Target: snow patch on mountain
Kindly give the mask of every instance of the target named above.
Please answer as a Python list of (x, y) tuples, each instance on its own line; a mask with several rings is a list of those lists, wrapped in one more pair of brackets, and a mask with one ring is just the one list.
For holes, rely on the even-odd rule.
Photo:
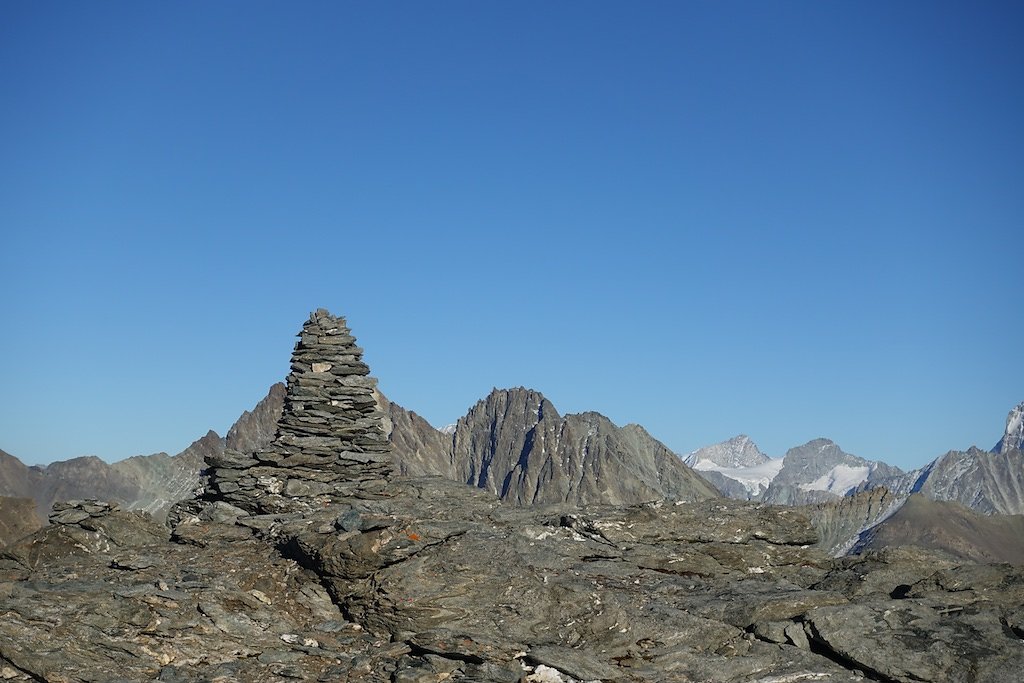
[(699, 460), (692, 465), (693, 469), (700, 471), (714, 471), (738, 482), (753, 496), (759, 495), (768, 488), (771, 482), (783, 467), (783, 459), (770, 459), (760, 464), (747, 467), (723, 467), (709, 460)]
[(839, 495), (845, 495), (851, 490), (866, 480), (872, 469), (871, 465), (853, 466), (840, 464), (835, 466), (823, 475), (811, 482), (798, 485), (800, 489), (806, 491), (824, 491)]
[(1006, 426), (1003, 436), (992, 451), (996, 453), (1001, 453), (1013, 448), (1020, 449), (1024, 448), (1024, 401), (1013, 408), (1007, 416)]
[(709, 462), (720, 467), (733, 468), (743, 468), (761, 465), (769, 459), (748, 436), (741, 434), (724, 442), (701, 448), (690, 453), (684, 458), (684, 462), (693, 469), (698, 462)]

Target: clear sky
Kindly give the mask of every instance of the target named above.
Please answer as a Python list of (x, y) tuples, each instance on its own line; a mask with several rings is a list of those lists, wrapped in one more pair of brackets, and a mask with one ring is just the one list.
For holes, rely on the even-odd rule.
[(1024, 398), (1021, 241), (1024, 231), (1024, 5), (1018, 2), (385, 2), (132, 2), (46, 3), (11, 0), (0, 8), (0, 448), (32, 463), (92, 454), (111, 460), (156, 451), (178, 452), (211, 428), (220, 433), (286, 375), (295, 332), (317, 306), (347, 317), (385, 394), (438, 426), (454, 421), (492, 388), (524, 385), (542, 391), (562, 413), (597, 410), (619, 424), (638, 422), (679, 453), (747, 432), (771, 456), (821, 435), (862, 456), (914, 468), (949, 450), (996, 443), (1008, 410)]

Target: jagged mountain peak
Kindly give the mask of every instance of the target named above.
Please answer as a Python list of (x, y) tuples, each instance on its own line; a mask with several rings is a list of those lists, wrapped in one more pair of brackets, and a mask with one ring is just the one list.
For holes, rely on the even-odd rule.
[(490, 416), (496, 420), (522, 420), (526, 423), (536, 424), (546, 418), (557, 420), (562, 419), (551, 402), (538, 391), (523, 387), (505, 388), (506, 389), (493, 388), (487, 396), (476, 403), (458, 422), (453, 432), (457, 434), (460, 424), (472, 422), (480, 416)]
[(950, 451), (915, 473), (911, 491), (922, 493), (930, 499), (944, 501), (955, 501), (984, 514), (1024, 514), (1024, 454), (1017, 448), (1007, 448), (997, 452), (988, 452), (973, 446), (966, 451)]
[(740, 434), (723, 442), (698, 449), (688, 454), (683, 460), (689, 467), (697, 467), (699, 463), (709, 464), (719, 467), (732, 468), (757, 466), (769, 461), (769, 457), (760, 450), (750, 437), (744, 434)]
[(825, 450), (842, 452), (841, 447), (834, 441), (828, 438), (822, 437), (817, 437), (800, 446), (796, 447), (802, 449), (810, 449), (814, 448), (820, 451), (827, 451)]
[(867, 487), (889, 483), (903, 476), (902, 470), (880, 461), (868, 460), (846, 452), (835, 442), (830, 439), (818, 437), (800, 446), (789, 449), (783, 459), (783, 466), (769, 487), (764, 497), (765, 502), (776, 504), (802, 504), (824, 502), (836, 496), (846, 495), (860, 487)]
[[(437, 460), (450, 464), (446, 472), (448, 476), (488, 491), (513, 504), (550, 503), (583, 504), (597, 502), (618, 504), (668, 498), (674, 500), (695, 500), (714, 496), (714, 490), (681, 464), (671, 451), (650, 436), (635, 429), (620, 429), (605, 416), (592, 411), (562, 416), (540, 392), (522, 387), (509, 389), (493, 389), (487, 397), (477, 402), (457, 424), (449, 447)], [(400, 449), (396, 457), (403, 458), (404, 454)]]
[(1004, 433), (1002, 437), (993, 449), (994, 453), (1001, 453), (1012, 448), (1019, 449), (1024, 449), (1024, 402), (1021, 402), (1010, 411), (1007, 417)]

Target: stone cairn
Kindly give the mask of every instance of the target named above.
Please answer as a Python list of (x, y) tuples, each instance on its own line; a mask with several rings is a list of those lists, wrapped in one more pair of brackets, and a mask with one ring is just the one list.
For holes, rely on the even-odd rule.
[(252, 514), (269, 514), (310, 511), (346, 498), (370, 498), (380, 496), (393, 471), (390, 445), (382, 424), (384, 416), (379, 410), (373, 394), (376, 383), (362, 359), (362, 352), (343, 319), (321, 308), (312, 314), (299, 335), (292, 358), (283, 413), (278, 423), (275, 439), (268, 447), (246, 455), (233, 450), (207, 458), (209, 480), (206, 499), (227, 502)]

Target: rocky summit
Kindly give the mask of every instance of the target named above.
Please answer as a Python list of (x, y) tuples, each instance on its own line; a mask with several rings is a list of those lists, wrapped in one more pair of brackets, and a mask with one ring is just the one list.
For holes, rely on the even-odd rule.
[(208, 455), (212, 485), (205, 494), (172, 507), (163, 526), (144, 513), (86, 500), (58, 504), (46, 527), (0, 551), (0, 679), (59, 683), (91, 681), (242, 682), (299, 681), (575, 683), (579, 681), (769, 683), (874, 681), (1013, 682), (1024, 668), (1024, 566), (971, 563), (940, 553), (909, 549), (869, 551), (858, 557), (832, 559), (814, 547), (819, 535), (804, 510), (719, 498), (576, 507), (564, 502), (525, 507), (506, 504), (493, 492), (441, 477), (400, 477), (385, 463), (380, 416), (368, 402), (373, 387), (343, 320), (319, 310), (303, 330), (288, 382), (286, 402), (273, 443), (260, 450)]

